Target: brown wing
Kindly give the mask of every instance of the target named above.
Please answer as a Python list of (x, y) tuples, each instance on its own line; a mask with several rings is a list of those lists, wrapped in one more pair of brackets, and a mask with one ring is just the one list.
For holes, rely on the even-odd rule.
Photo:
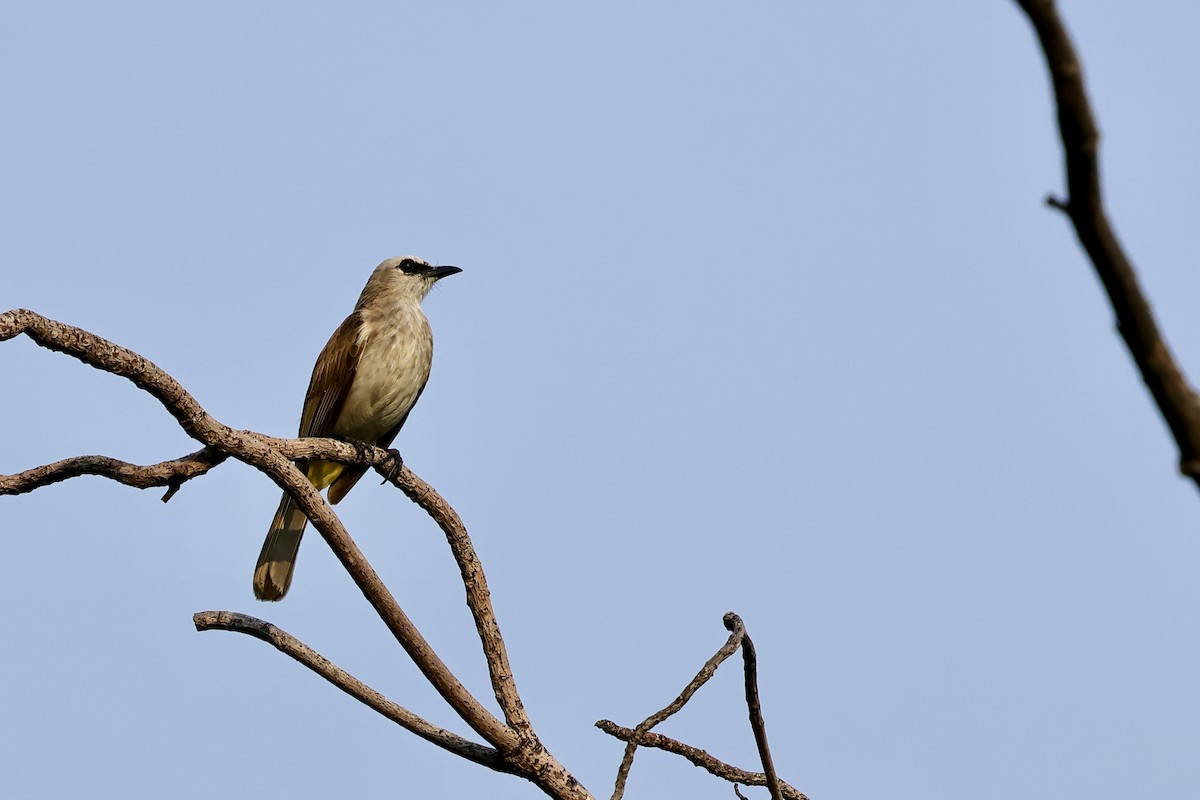
[(325, 346), (316, 362), (305, 399), (299, 431), (299, 437), (316, 437), (327, 436), (330, 428), (339, 415), (347, 397), (354, 377), (360, 356), (359, 335), (363, 322), (361, 312), (355, 311), (337, 328)]

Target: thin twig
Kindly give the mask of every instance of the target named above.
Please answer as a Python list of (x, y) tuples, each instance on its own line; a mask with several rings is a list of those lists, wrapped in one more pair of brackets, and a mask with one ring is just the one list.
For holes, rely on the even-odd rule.
[[(625, 740), (627, 744), (618, 771), (611, 800), (621, 800), (624, 794), (629, 773), (638, 747), (642, 742), (642, 736), (675, 713), (682, 709), (699, 688), (711, 678), (720, 664), (736, 652), (741, 643), (745, 631), (739, 619), (733, 628), (727, 627), (731, 632), (726, 642), (713, 656), (708, 659), (696, 675), (676, 698), (664, 708), (649, 716), (633, 730), (633, 736)], [(602, 724), (614, 725), (610, 722), (602, 720), (595, 724), (603, 730)]]
[(741, 620), (737, 615), (730, 612), (725, 615), (724, 621), (727, 629), (742, 631), (742, 642), (741, 646), (744, 662), (745, 690), (749, 719), (766, 777), (772, 800), (782, 800), (780, 782), (773, 763), (768, 744), (757, 684), (757, 661), (755, 647)]
[(266, 642), (311, 670), (346, 693), (407, 730), (440, 747), (473, 762), (500, 772), (513, 773), (512, 767), (505, 762), (498, 751), (493, 748), (478, 744), (432, 724), (405, 708), (395, 703), (353, 676), (290, 634), (274, 625), (251, 616), (227, 611), (197, 612), (193, 617), (197, 631), (222, 630), (243, 633)]
[(1134, 270), (1112, 227), (1103, 202), (1098, 157), (1100, 136), (1084, 84), (1082, 67), (1073, 44), (1052, 0), (1015, 0), (1034, 26), (1052, 81), (1063, 148), (1069, 197), (1065, 200), (1051, 198), (1046, 202), (1067, 214), (1104, 287), (1114, 311), (1118, 329), (1178, 446), (1180, 471), (1200, 486), (1200, 400), (1181, 370), (1164, 337)]
[[(756, 786), (767, 786), (766, 774), (747, 771), (722, 762), (703, 750), (657, 733), (651, 732), (638, 733), (635, 729), (627, 728), (608, 720), (600, 720), (595, 724), (598, 729), (620, 740), (628, 742), (637, 736), (641, 746), (659, 749), (682, 757), (713, 775), (730, 782)], [(782, 795), (786, 800), (808, 800), (805, 795), (783, 780), (779, 784)]]

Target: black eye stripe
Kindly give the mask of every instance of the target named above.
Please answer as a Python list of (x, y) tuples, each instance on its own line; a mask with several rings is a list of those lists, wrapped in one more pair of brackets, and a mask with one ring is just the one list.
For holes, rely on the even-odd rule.
[(407, 274), (412, 274), (420, 271), (423, 269), (424, 265), (413, 259), (404, 259), (397, 265), (399, 269)]

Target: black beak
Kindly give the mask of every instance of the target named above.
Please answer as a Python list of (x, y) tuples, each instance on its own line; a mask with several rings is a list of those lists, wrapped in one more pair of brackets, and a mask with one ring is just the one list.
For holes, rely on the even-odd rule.
[(436, 266), (429, 269), (426, 274), (437, 280), (464, 271), (456, 266), (446, 266)]

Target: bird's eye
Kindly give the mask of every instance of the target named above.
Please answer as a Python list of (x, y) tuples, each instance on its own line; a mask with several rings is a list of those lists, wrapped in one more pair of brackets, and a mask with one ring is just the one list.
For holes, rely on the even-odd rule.
[(406, 274), (411, 274), (417, 270), (417, 262), (412, 259), (404, 259), (398, 264), (398, 268)]

